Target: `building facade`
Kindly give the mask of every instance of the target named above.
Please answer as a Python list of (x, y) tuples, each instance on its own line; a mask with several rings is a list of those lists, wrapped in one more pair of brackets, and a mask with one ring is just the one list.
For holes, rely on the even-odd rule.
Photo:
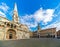
[(57, 34), (57, 38), (60, 38), (60, 30), (56, 32)]
[(19, 23), (19, 20), (17, 8), (16, 2), (14, 6), (16, 6), (14, 8), (13, 15), (13, 19), (14, 20), (10, 21), (7, 19), (3, 17), (0, 17), (0, 40), (14, 40), (17, 39), (15, 40), (20, 39), (29, 39), (30, 37), (29, 30), (27, 26)]
[(57, 35), (56, 28), (50, 28), (41, 30), (40, 26), (39, 25), (38, 23), (37, 29), (38, 30), (31, 33), (34, 34), (30, 37), (35, 38), (53, 38), (57, 37)]
[(50, 29), (41, 30), (40, 33), (40, 37), (45, 38), (55, 38), (56, 32), (56, 28), (48, 28)]

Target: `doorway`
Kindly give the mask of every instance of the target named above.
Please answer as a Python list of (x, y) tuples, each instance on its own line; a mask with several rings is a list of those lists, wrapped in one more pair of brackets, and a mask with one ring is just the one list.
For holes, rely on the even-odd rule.
[(16, 39), (16, 31), (12, 29), (9, 29), (7, 32), (6, 38), (9, 39)]

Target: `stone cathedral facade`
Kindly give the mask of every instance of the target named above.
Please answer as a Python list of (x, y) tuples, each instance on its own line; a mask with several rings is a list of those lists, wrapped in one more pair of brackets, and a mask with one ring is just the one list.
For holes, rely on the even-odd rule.
[(15, 4), (13, 14), (13, 19), (14, 20), (10, 21), (9, 20), (5, 18), (0, 16), (0, 40), (12, 40), (25, 39), (29, 39), (30, 38), (29, 35), (29, 30), (27, 26), (19, 23), (19, 20), (17, 8), (16, 2)]

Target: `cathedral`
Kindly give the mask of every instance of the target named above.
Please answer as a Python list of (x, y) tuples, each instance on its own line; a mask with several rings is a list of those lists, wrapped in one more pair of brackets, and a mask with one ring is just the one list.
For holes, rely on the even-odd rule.
[(13, 16), (13, 20), (11, 21), (9, 21), (9, 20), (5, 18), (0, 16), (0, 40), (12, 40), (25, 39), (29, 39), (29, 30), (27, 26), (20, 23), (19, 24), (19, 20), (17, 8), (16, 2), (14, 6)]

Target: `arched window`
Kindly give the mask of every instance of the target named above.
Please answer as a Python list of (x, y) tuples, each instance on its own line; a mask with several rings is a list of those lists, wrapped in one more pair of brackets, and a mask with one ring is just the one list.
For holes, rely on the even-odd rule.
[(8, 28), (10, 25), (8, 22), (7, 24)]
[(3, 23), (6, 24), (6, 22)]
[(16, 28), (16, 25), (14, 25), (14, 28)]
[(11, 28), (13, 28), (13, 24), (11, 24)]

